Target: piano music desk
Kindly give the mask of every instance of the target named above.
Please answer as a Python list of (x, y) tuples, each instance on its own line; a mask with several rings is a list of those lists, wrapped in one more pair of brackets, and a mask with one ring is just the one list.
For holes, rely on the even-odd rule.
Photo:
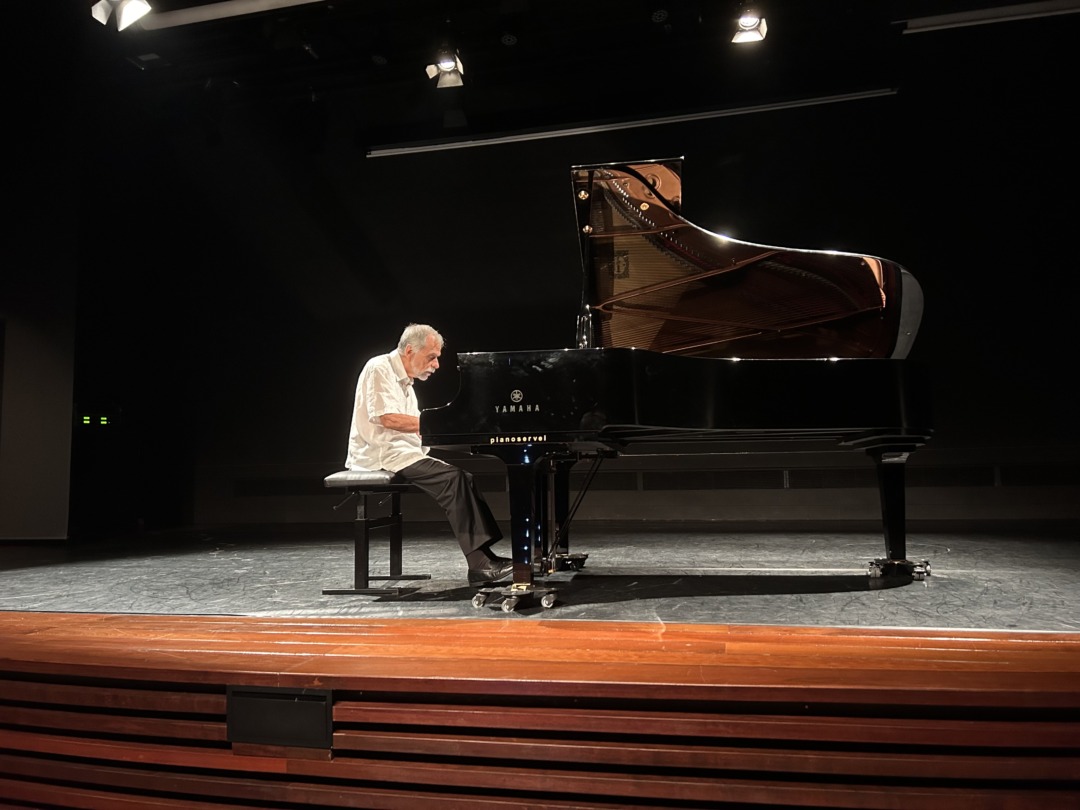
[[(402, 528), (401, 497), (403, 493), (420, 491), (388, 471), (361, 471), (345, 470), (327, 476), (324, 480), (325, 487), (347, 490), (348, 496), (333, 508), (339, 509), (355, 497), (357, 501), (354, 523), (354, 582), (351, 588), (324, 588), (322, 594), (385, 594), (400, 595), (404, 589), (400, 587), (371, 587), (370, 582), (376, 580), (390, 580), (397, 581), (430, 579), (430, 574), (402, 574)], [(388, 527), (390, 560), (388, 576), (373, 576), (370, 572), (370, 536), (372, 531)], [(369, 506), (382, 504), (389, 500), (389, 515), (373, 516)], [(374, 503), (369, 505), (369, 499), (374, 499)]]

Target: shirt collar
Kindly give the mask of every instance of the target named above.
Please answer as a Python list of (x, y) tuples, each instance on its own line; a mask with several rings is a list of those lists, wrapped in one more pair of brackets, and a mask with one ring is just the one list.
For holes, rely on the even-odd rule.
[(404, 386), (412, 385), (413, 381), (408, 375), (405, 370), (400, 352), (395, 351), (390, 353), (390, 361), (395, 374), (399, 382)]

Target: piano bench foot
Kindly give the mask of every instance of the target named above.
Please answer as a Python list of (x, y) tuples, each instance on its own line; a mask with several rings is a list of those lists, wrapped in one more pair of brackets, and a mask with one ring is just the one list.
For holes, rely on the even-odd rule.
[(496, 597), (503, 612), (509, 613), (515, 610), (522, 600), (532, 600), (538, 597), (542, 608), (552, 608), (557, 603), (557, 594), (556, 589), (531, 586), (519, 586), (511, 585), (503, 587), (480, 588), (472, 599), (473, 608), (480, 608), (487, 604), (491, 597)]
[[(400, 595), (416, 588), (411, 588), (399, 586), (389, 586), (387, 587), (363, 587), (341, 588), (326, 588), (322, 590), (322, 595)], [(431, 574), (403, 574), (395, 576), (367, 576), (368, 581), (378, 581), (382, 580), (403, 581), (430, 580)]]
[(909, 577), (915, 581), (922, 581), (931, 575), (931, 566), (929, 561), (914, 562), (907, 560), (877, 559), (869, 563), (868, 574), (871, 578), (892, 577)]

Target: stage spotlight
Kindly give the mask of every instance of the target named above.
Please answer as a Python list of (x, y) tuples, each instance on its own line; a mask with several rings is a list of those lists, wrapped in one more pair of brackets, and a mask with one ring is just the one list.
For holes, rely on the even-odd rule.
[(751, 7), (746, 7), (741, 12), (738, 20), (736, 32), (732, 39), (732, 43), (744, 43), (761, 41), (765, 38), (767, 31), (766, 19)]
[(151, 11), (151, 7), (146, 0), (99, 0), (91, 9), (92, 16), (103, 25), (107, 24), (115, 9), (117, 29), (122, 30), (138, 20)]
[(462, 86), (464, 71), (460, 55), (449, 47), (445, 46), (437, 52), (434, 63), (426, 66), (426, 73), (429, 78), (434, 78), (438, 75), (437, 87), (441, 88)]

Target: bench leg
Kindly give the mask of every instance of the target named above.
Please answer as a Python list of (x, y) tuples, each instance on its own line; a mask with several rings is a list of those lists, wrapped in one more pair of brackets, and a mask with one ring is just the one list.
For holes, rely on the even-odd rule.
[(389, 569), (391, 577), (400, 578), (402, 573), (402, 521), (400, 509), (400, 492), (392, 492), (391, 497), (391, 512), (394, 519), (390, 526)]
[[(421, 580), (430, 579), (430, 574), (402, 574), (402, 518), (400, 504), (400, 491), (389, 492), (391, 503), (391, 512), (389, 516), (372, 518), (368, 516), (367, 498), (371, 495), (388, 494), (358, 492), (357, 514), (354, 523), (354, 583), (352, 588), (336, 589), (323, 589), (322, 594), (384, 594), (399, 595), (407, 589), (400, 587), (372, 587), (370, 583), (375, 580)], [(372, 530), (389, 527), (390, 541), (390, 576), (371, 576), (370, 571), (370, 537)]]

